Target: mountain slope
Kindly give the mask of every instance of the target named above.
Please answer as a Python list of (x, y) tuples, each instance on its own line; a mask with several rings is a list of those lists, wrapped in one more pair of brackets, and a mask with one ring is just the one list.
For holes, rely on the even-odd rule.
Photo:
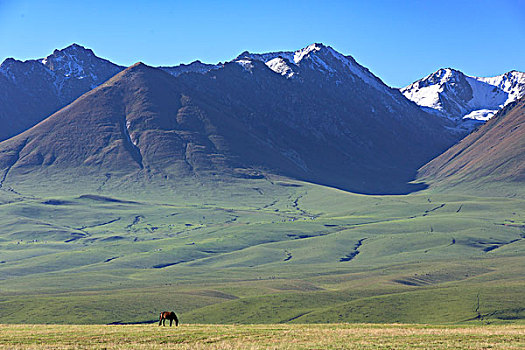
[(161, 70), (139, 64), (129, 68), (28, 131), (0, 144), (0, 167), (4, 174), (3, 186), (19, 184), (21, 177), (29, 178), (44, 172), (46, 179), (73, 171), (73, 176), (91, 174), (101, 177), (111, 174), (111, 182), (126, 178), (132, 182), (138, 177), (148, 181), (170, 182), (193, 178), (206, 179), (241, 177), (262, 177), (266, 172), (365, 193), (403, 193), (422, 187), (406, 184), (414, 178), (416, 169), (454, 142), (458, 135), (449, 132), (443, 119), (425, 113), (395, 90), (388, 87), (364, 68), (329, 47), (316, 44), (305, 51), (293, 65), (299, 79), (288, 79), (257, 59), (242, 57), (204, 74), (188, 73), (174, 77)]
[(512, 71), (495, 77), (470, 77), (455, 69), (446, 68), (437, 71), (399, 90), (408, 98), (429, 111), (455, 120), (470, 119), (484, 121), (489, 119), (501, 108), (525, 95), (525, 72)]
[(421, 169), (420, 174), (424, 179), (429, 179), (438, 185), (450, 186), (455, 185), (469, 186), (478, 189), (499, 183), (506, 183), (511, 184), (514, 191), (519, 192), (521, 184), (525, 181), (525, 97), (508, 105), (495, 115), (491, 120), (469, 135), (447, 151), (430, 162)]

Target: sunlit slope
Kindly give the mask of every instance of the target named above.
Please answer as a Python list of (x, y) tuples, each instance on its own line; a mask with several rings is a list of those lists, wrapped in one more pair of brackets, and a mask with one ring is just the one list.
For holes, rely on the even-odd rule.
[(525, 171), (525, 133), (524, 129), (525, 119), (525, 98), (508, 105), (488, 122), (480, 127), (444, 153), (421, 168), (420, 173), (420, 179), (431, 182), (436, 188), (453, 188), (457, 187), (459, 191), (466, 190), (470, 193), (501, 195), (517, 195), (523, 197), (524, 193)]

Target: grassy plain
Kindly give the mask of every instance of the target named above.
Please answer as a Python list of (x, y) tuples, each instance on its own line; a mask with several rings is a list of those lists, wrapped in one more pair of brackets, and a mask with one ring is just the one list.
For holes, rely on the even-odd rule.
[(158, 327), (154, 325), (103, 326), (99, 325), (75, 326), (67, 325), (0, 325), (0, 349), (120, 349), (124, 348), (131, 349), (452, 349), (523, 349), (525, 345), (525, 326), (436, 326), (389, 324), (368, 325), (358, 324), (285, 325), (281, 324), (261, 325), (201, 325), (195, 324), (169, 328)]
[(192, 185), (161, 189), (157, 187), (136, 192), (67, 186), (62, 189), (0, 191), (0, 323), (136, 323), (154, 321), (161, 310), (175, 310), (185, 323), (330, 323), (350, 322), (451, 324), (460, 323), (525, 323), (525, 202), (522, 198), (481, 197), (427, 191), (403, 196), (372, 196), (353, 194), (317, 185), (277, 178), (240, 180), (234, 183)]

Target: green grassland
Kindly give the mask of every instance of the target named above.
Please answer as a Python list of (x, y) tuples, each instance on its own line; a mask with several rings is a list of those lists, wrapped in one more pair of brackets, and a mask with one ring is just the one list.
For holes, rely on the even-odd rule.
[(158, 327), (154, 325), (139, 325), (115, 326), (93, 325), (82, 326), (60, 325), (0, 325), (0, 349), (40, 349), (44, 348), (63, 349), (206, 349), (438, 349), (521, 349), (525, 346), (525, 328), (521, 326), (423, 326), (390, 324), (368, 325), (361, 324), (313, 325), (285, 325), (281, 324), (261, 325), (185, 325), (175, 328)]
[(0, 323), (141, 323), (154, 322), (160, 310), (175, 309), (184, 324), (199, 323), (244, 324), (368, 322), (372, 323), (483, 324), (525, 323), (525, 201), (519, 197), (480, 197), (428, 191), (402, 196), (375, 196), (354, 194), (322, 186), (274, 177), (262, 179), (241, 179), (224, 183), (182, 184), (164, 188), (154, 186), (132, 191), (116, 187), (110, 190), (64, 184), (63, 188), (0, 190)]

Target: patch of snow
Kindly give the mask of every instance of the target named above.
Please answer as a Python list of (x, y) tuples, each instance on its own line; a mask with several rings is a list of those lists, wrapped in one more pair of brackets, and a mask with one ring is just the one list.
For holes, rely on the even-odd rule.
[(316, 43), (308, 46), (302, 49), (298, 50), (294, 52), (293, 60), (296, 64), (300, 62), (303, 58), (312, 52), (319, 51), (322, 49), (322, 45)]
[(414, 102), (420, 106), (427, 107), (440, 111), (444, 110), (443, 109), (440, 102), (439, 95), (443, 90), (443, 86), (438, 84), (434, 85), (431, 85), (419, 88), (410, 86), (406, 88), (406, 90), (402, 91), (405, 97)]
[(290, 62), (294, 62), (294, 54), (295, 53), (291, 52), (279, 51), (281, 52), (274, 52), (258, 54), (248, 53), (250, 52), (244, 52), (236, 58), (239, 59), (245, 58), (249, 59), (261, 61), (265, 63), (276, 58), (281, 57), (289, 61)]
[(492, 109), (494, 110), (486, 109), (478, 109), (480, 110), (475, 110), (463, 116), (462, 119), (472, 119), (480, 121), (486, 121), (488, 120), (498, 112), (498, 109)]
[(126, 134), (127, 136), (134, 146), (138, 146), (138, 140), (135, 139), (133, 133), (130, 132), (130, 125), (131, 125), (130, 121), (126, 121), (126, 126), (125, 124), (126, 130)]
[(253, 68), (253, 64), (251, 60), (247, 59), (241, 59), (234, 61), (234, 62), (240, 65), (244, 68), (244, 70), (249, 72), (251, 73)]
[(272, 59), (265, 63), (269, 68), (275, 72), (288, 78), (290, 78), (294, 75), (294, 71), (293, 70), (282, 57), (277, 57), (273, 59)]

